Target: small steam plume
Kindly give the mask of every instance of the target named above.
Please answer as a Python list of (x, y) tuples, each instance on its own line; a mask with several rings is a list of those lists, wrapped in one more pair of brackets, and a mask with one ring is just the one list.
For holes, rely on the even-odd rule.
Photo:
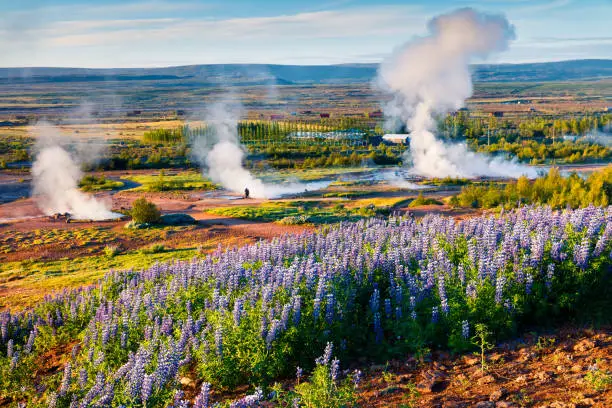
[(35, 146), (36, 158), (32, 166), (33, 186), (32, 194), (39, 208), (47, 215), (69, 212), (73, 218), (99, 220), (117, 218), (120, 214), (113, 213), (106, 204), (80, 191), (77, 184), (83, 175), (80, 166), (84, 162), (76, 157), (92, 159), (92, 154), (87, 155), (88, 150), (82, 144), (77, 148), (78, 156), (72, 156), (64, 146), (65, 142), (57, 128), (47, 123), (39, 123), (34, 130), (37, 141)]
[(326, 187), (330, 182), (304, 183), (296, 182), (292, 183), (276, 184), (265, 183), (260, 179), (255, 177), (250, 171), (243, 167), (243, 161), (246, 151), (240, 142), (237, 127), (241, 109), (239, 104), (233, 104), (221, 102), (213, 105), (208, 111), (205, 117), (207, 125), (213, 127), (212, 138), (198, 137), (192, 141), (193, 155), (200, 165), (204, 168), (204, 172), (213, 182), (221, 184), (224, 188), (237, 193), (242, 193), (248, 187), (251, 197), (258, 198), (274, 198), (284, 195), (299, 193), (308, 190), (314, 190)]
[(446, 144), (435, 137), (435, 117), (461, 108), (473, 89), (468, 64), (475, 58), (485, 59), (491, 53), (505, 50), (511, 40), (515, 38), (514, 28), (504, 16), (481, 13), (469, 8), (465, 8), (433, 18), (428, 24), (429, 34), (403, 45), (381, 64), (378, 74), (378, 85), (394, 98), (385, 108), (385, 115), (392, 119), (399, 119), (411, 129), (410, 142), (410, 153), (413, 164), (413, 172), (426, 177), (448, 177), (505, 176), (517, 177), (524, 174), (535, 177), (535, 170), (515, 163), (470, 152), (464, 144)]

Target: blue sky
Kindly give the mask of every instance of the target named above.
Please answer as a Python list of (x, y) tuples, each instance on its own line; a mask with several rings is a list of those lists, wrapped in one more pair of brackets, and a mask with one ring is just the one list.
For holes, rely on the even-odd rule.
[(425, 34), (427, 21), (435, 15), (461, 7), (473, 7), (479, 10), (505, 14), (516, 28), (517, 36), (509, 50), (494, 57), (493, 62), (524, 62), (587, 58), (612, 58), (612, 0), (431, 0), (427, 1), (367, 0), (298, 1), (284, 0), (204, 0), (0, 0), (0, 66), (127, 67), (146, 67), (214, 63), (327, 64), (362, 62), (378, 62), (398, 46), (416, 36)]

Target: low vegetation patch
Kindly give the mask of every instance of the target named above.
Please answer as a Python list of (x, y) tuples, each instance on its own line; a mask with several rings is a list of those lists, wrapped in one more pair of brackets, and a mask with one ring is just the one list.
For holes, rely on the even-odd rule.
[(163, 171), (160, 171), (159, 175), (136, 175), (126, 176), (126, 178), (140, 184), (140, 186), (131, 191), (159, 192), (170, 191), (205, 191), (214, 190), (219, 187), (209, 180), (204, 179), (200, 173), (191, 171), (174, 174), (167, 174)]
[(106, 190), (115, 190), (123, 187), (125, 183), (108, 179), (103, 175), (101, 176), (89, 175), (84, 176), (79, 183), (79, 187), (84, 191), (89, 192), (101, 191)]
[(574, 173), (568, 177), (562, 177), (557, 168), (552, 168), (547, 176), (531, 181), (525, 177), (520, 177), (518, 181), (505, 184), (493, 183), (484, 186), (472, 185), (464, 187), (459, 195), (455, 196), (450, 200), (450, 204), (457, 206), (480, 208), (492, 208), (502, 205), (506, 207), (514, 207), (525, 204), (547, 204), (556, 209), (567, 207), (575, 208), (596, 205), (606, 206), (612, 203), (612, 164), (603, 169), (592, 173), (585, 180)]
[(416, 199), (412, 200), (408, 206), (409, 207), (411, 208), (416, 207), (430, 205), (442, 205), (443, 203), (438, 200), (428, 197), (424, 197), (421, 192), (417, 197)]

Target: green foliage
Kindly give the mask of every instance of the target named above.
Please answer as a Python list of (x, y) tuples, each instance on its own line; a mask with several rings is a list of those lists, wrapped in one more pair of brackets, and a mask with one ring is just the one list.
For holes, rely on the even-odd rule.
[(145, 132), (143, 136), (144, 142), (149, 143), (161, 143), (170, 144), (185, 143), (187, 136), (185, 127), (179, 127), (175, 129), (157, 129)]
[(512, 182), (505, 185), (492, 183), (487, 185), (472, 185), (464, 187), (459, 195), (452, 199), (451, 204), (465, 207), (482, 208), (492, 208), (502, 205), (506, 207), (514, 207), (520, 204), (546, 204), (556, 209), (564, 208), (568, 206), (572, 208), (585, 207), (589, 205), (608, 206), (612, 201), (612, 164), (599, 171), (594, 172), (584, 179), (574, 174), (569, 177), (562, 177), (557, 168), (552, 168), (547, 175), (531, 181), (524, 177), (519, 178), (516, 182)]
[(162, 169), (158, 175), (133, 175), (125, 177), (142, 185), (132, 190), (134, 191), (157, 192), (170, 191), (207, 191), (216, 189), (218, 187), (209, 180), (202, 177), (201, 173), (192, 171), (168, 174)]
[(159, 222), (161, 217), (160, 211), (155, 204), (148, 201), (144, 198), (139, 198), (133, 202), (132, 207), (130, 214), (134, 222), (139, 223), (146, 223), (155, 224)]
[(480, 351), (481, 365), (481, 369), (483, 372), (487, 370), (486, 351), (492, 348), (493, 346), (489, 341), (491, 334), (487, 329), (486, 325), (481, 323), (475, 324), (475, 335), (472, 339), (474, 344), (478, 347)]
[(107, 245), (104, 249), (104, 254), (109, 257), (114, 257), (119, 254), (120, 254), (121, 251), (120, 251), (119, 247), (112, 245)]
[(355, 405), (356, 400), (354, 388), (350, 381), (345, 381), (339, 385), (331, 379), (330, 370), (328, 366), (319, 364), (315, 369), (309, 382), (303, 382), (295, 387), (295, 392), (300, 400), (300, 405), (306, 408), (331, 408), (350, 407)]
[(106, 190), (112, 190), (117, 189), (123, 187), (123, 183), (119, 181), (115, 181), (108, 179), (104, 176), (86, 175), (79, 181), (79, 186), (83, 191), (90, 192)]
[(585, 376), (584, 379), (593, 389), (599, 392), (606, 391), (612, 384), (612, 375), (608, 372), (598, 367), (601, 361), (597, 361), (594, 366), (590, 367), (588, 372)]
[(433, 198), (423, 196), (420, 192), (416, 199), (412, 200), (408, 206), (409, 207), (415, 207), (429, 205), (439, 205), (443, 204), (440, 201)]
[(140, 251), (144, 254), (156, 254), (161, 253), (166, 251), (165, 245), (161, 244), (154, 244), (149, 247), (143, 249)]

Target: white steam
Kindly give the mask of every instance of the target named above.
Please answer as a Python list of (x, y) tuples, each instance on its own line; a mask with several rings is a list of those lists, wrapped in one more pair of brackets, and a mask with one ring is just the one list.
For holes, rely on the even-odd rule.
[(225, 103), (217, 103), (206, 113), (206, 123), (213, 128), (213, 136), (211, 141), (199, 136), (193, 142), (193, 153), (195, 158), (204, 168), (204, 173), (214, 182), (220, 184), (225, 188), (236, 193), (244, 193), (245, 187), (249, 189), (251, 198), (274, 198), (286, 195), (299, 193), (309, 190), (314, 190), (325, 188), (330, 182), (301, 183), (297, 182), (280, 184), (265, 183), (243, 167), (243, 161), (246, 151), (240, 142), (237, 128), (240, 111), (239, 106), (231, 106)]
[(499, 159), (494, 159), (469, 151), (464, 144), (447, 144), (437, 139), (434, 133), (436, 127), (435, 116), (461, 108), (473, 89), (468, 64), (475, 58), (485, 59), (490, 53), (504, 51), (515, 36), (513, 27), (504, 16), (481, 13), (466, 7), (433, 19), (428, 23), (429, 35), (404, 44), (379, 67), (378, 81), (382, 89), (393, 96), (392, 101), (384, 107), (386, 116), (399, 119), (410, 128), (410, 151), (414, 172), (422, 176), (433, 177), (519, 176), (523, 175), (536, 176), (535, 170), (519, 164)]
[[(50, 215), (57, 213), (70, 213), (72, 218), (98, 220), (117, 218), (120, 214), (113, 213), (106, 204), (80, 191), (77, 184), (83, 175), (80, 166), (81, 162), (71, 155), (62, 145), (61, 136), (55, 128), (48, 124), (41, 124), (36, 126), (35, 131), (37, 138), (36, 148), (38, 152), (31, 170), (33, 178), (33, 189), (32, 194), (38, 206), (45, 214)], [(86, 150), (81, 146), (78, 152), (82, 153)]]

